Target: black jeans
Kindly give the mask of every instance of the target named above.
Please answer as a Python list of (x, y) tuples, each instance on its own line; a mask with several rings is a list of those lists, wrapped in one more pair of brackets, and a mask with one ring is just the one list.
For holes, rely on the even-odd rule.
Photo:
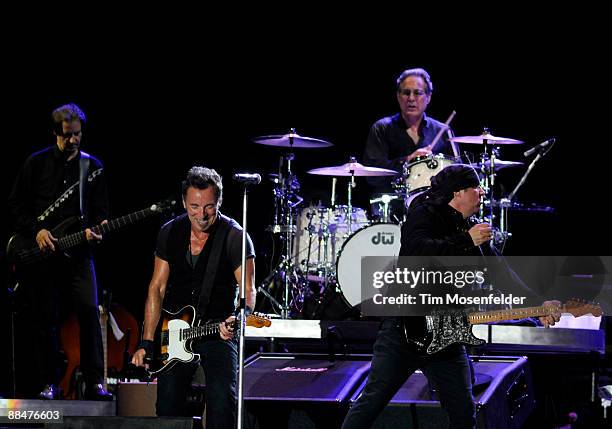
[(472, 395), (471, 372), (467, 355), (463, 346), (455, 345), (433, 355), (425, 356), (417, 353), (407, 344), (401, 323), (396, 320), (388, 319), (383, 322), (374, 347), (374, 355), (371, 368), (364, 391), (356, 403), (350, 410), (343, 424), (342, 429), (369, 428), (395, 394), (415, 370), (420, 368), (431, 383), (437, 387), (442, 407), (447, 411), (452, 428), (476, 428), (474, 399)]
[[(206, 425), (207, 429), (222, 428), (233, 428), (236, 421), (238, 344), (235, 338), (227, 341), (219, 338), (201, 340), (193, 345), (193, 351), (200, 354), (206, 380)], [(191, 363), (178, 363), (167, 372), (160, 375), (158, 379), (156, 411), (158, 416), (187, 416), (186, 398), (197, 364)]]
[(45, 384), (57, 384), (60, 379), (58, 360), (58, 342), (59, 320), (60, 299), (68, 298), (76, 314), (79, 325), (80, 367), (87, 384), (101, 383), (104, 374), (103, 347), (98, 305), (96, 277), (92, 259), (88, 255), (76, 254), (70, 258), (51, 258), (41, 263), (27, 268), (21, 279), (20, 286), (23, 290), (28, 329), (31, 333), (31, 345), (37, 372), (37, 381), (40, 385), (38, 390)]

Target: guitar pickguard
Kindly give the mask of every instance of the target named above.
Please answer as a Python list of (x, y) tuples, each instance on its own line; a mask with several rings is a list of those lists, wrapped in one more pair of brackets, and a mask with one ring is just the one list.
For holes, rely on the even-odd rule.
[(455, 343), (459, 343), (477, 346), (483, 344), (485, 341), (474, 336), (472, 332), (472, 325), (469, 323), (467, 314), (463, 311), (445, 311), (436, 313), (425, 317), (428, 319), (427, 326), (432, 330), (430, 332), (432, 339), (426, 350), (428, 354), (433, 354)]

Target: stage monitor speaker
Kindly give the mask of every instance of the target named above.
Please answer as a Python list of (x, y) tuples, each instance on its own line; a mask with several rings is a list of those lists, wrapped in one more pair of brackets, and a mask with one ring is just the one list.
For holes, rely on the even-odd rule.
[[(64, 417), (63, 421), (62, 428), (73, 429), (106, 429), (110, 428), (129, 429), (155, 428), (156, 429), (191, 429), (195, 427), (201, 427), (201, 422), (188, 417), (107, 417)], [(56, 424), (50, 424), (44, 427), (54, 428), (60, 427)]]
[[(526, 357), (504, 356), (472, 356), (476, 378), (473, 392), (476, 405), (478, 429), (521, 429), (535, 406), (531, 373)], [(378, 429), (392, 427), (427, 429), (436, 429), (448, 427), (448, 417), (436, 399), (436, 393), (430, 386), (426, 377), (418, 370), (403, 385), (376, 421), (373, 427)], [(365, 385), (365, 380), (350, 401), (352, 405), (358, 398)]]
[(366, 377), (370, 367), (370, 355), (283, 354), (279, 353), (258, 353), (249, 358), (245, 364), (244, 381), (244, 392), (247, 420), (246, 427), (340, 427), (342, 421), (346, 412), (349, 399)]

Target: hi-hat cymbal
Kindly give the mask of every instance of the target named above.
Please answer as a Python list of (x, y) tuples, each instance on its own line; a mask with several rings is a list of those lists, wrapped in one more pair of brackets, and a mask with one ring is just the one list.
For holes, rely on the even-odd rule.
[(283, 135), (270, 135), (257, 137), (253, 139), (253, 143), (281, 147), (306, 148), (320, 148), (332, 146), (334, 145), (332, 143), (324, 140), (308, 137), (301, 136), (295, 133), (291, 133)]
[[(493, 166), (496, 170), (503, 169), (509, 167), (519, 167), (524, 165), (524, 162), (514, 161), (507, 161), (499, 159), (495, 159)], [(482, 162), (477, 162), (479, 163), (475, 163), (469, 164), (478, 170), (480, 170), (482, 166)], [(485, 162), (485, 168), (490, 168), (491, 164), (490, 159)]]
[(459, 143), (476, 144), (483, 144), (484, 140), (486, 140), (488, 144), (522, 144), (525, 142), (518, 140), (509, 138), (499, 137), (493, 135), (489, 133), (484, 133), (477, 136), (460, 136), (451, 138), (450, 141)]
[(357, 162), (350, 162), (339, 166), (325, 167), (313, 169), (308, 171), (307, 174), (330, 176), (354, 176), (358, 177), (367, 176), (391, 176), (400, 174), (396, 171), (383, 168), (365, 166)]

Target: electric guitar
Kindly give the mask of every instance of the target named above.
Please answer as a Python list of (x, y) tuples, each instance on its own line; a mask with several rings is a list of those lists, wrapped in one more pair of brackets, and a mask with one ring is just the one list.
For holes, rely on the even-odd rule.
[[(74, 226), (80, 223), (80, 218), (75, 216), (66, 219), (51, 230), (51, 234), (59, 240), (55, 244), (55, 252), (47, 251), (41, 251), (36, 242), (35, 237), (28, 237), (22, 234), (18, 233), (12, 236), (8, 241), (6, 254), (10, 266), (17, 270), (23, 267), (40, 261), (52, 255), (65, 254), (68, 250), (81, 244), (87, 242), (85, 230), (68, 234), (67, 231), (71, 230)], [(111, 220), (107, 223), (98, 225), (90, 229), (97, 234), (105, 234), (120, 228), (137, 222), (151, 215), (165, 211), (174, 205), (176, 201), (165, 200), (142, 210)]]
[(416, 336), (408, 333), (414, 331), (414, 326), (408, 327), (404, 324), (404, 332), (408, 342), (416, 346), (419, 351), (433, 354), (438, 352), (452, 344), (459, 343), (476, 346), (481, 345), (486, 342), (475, 336), (472, 331), (472, 325), (532, 317), (538, 317), (551, 315), (555, 313), (569, 313), (576, 317), (591, 314), (597, 317), (602, 314), (601, 307), (576, 300), (571, 300), (560, 306), (544, 306), (470, 313), (463, 310), (443, 310), (435, 311), (431, 314), (419, 319), (424, 326), (415, 328), (425, 334)]
[[(196, 317), (195, 307), (188, 305), (174, 313), (162, 308), (162, 317), (159, 323), (154, 342), (155, 351), (152, 357), (146, 356), (145, 361), (149, 366), (147, 371), (150, 378), (154, 378), (166, 371), (179, 362), (199, 361), (200, 355), (192, 352), (191, 346), (192, 340), (219, 333), (219, 322), (209, 323), (199, 326), (194, 324)], [(246, 319), (246, 325), (258, 328), (271, 326), (271, 319), (251, 313)]]

